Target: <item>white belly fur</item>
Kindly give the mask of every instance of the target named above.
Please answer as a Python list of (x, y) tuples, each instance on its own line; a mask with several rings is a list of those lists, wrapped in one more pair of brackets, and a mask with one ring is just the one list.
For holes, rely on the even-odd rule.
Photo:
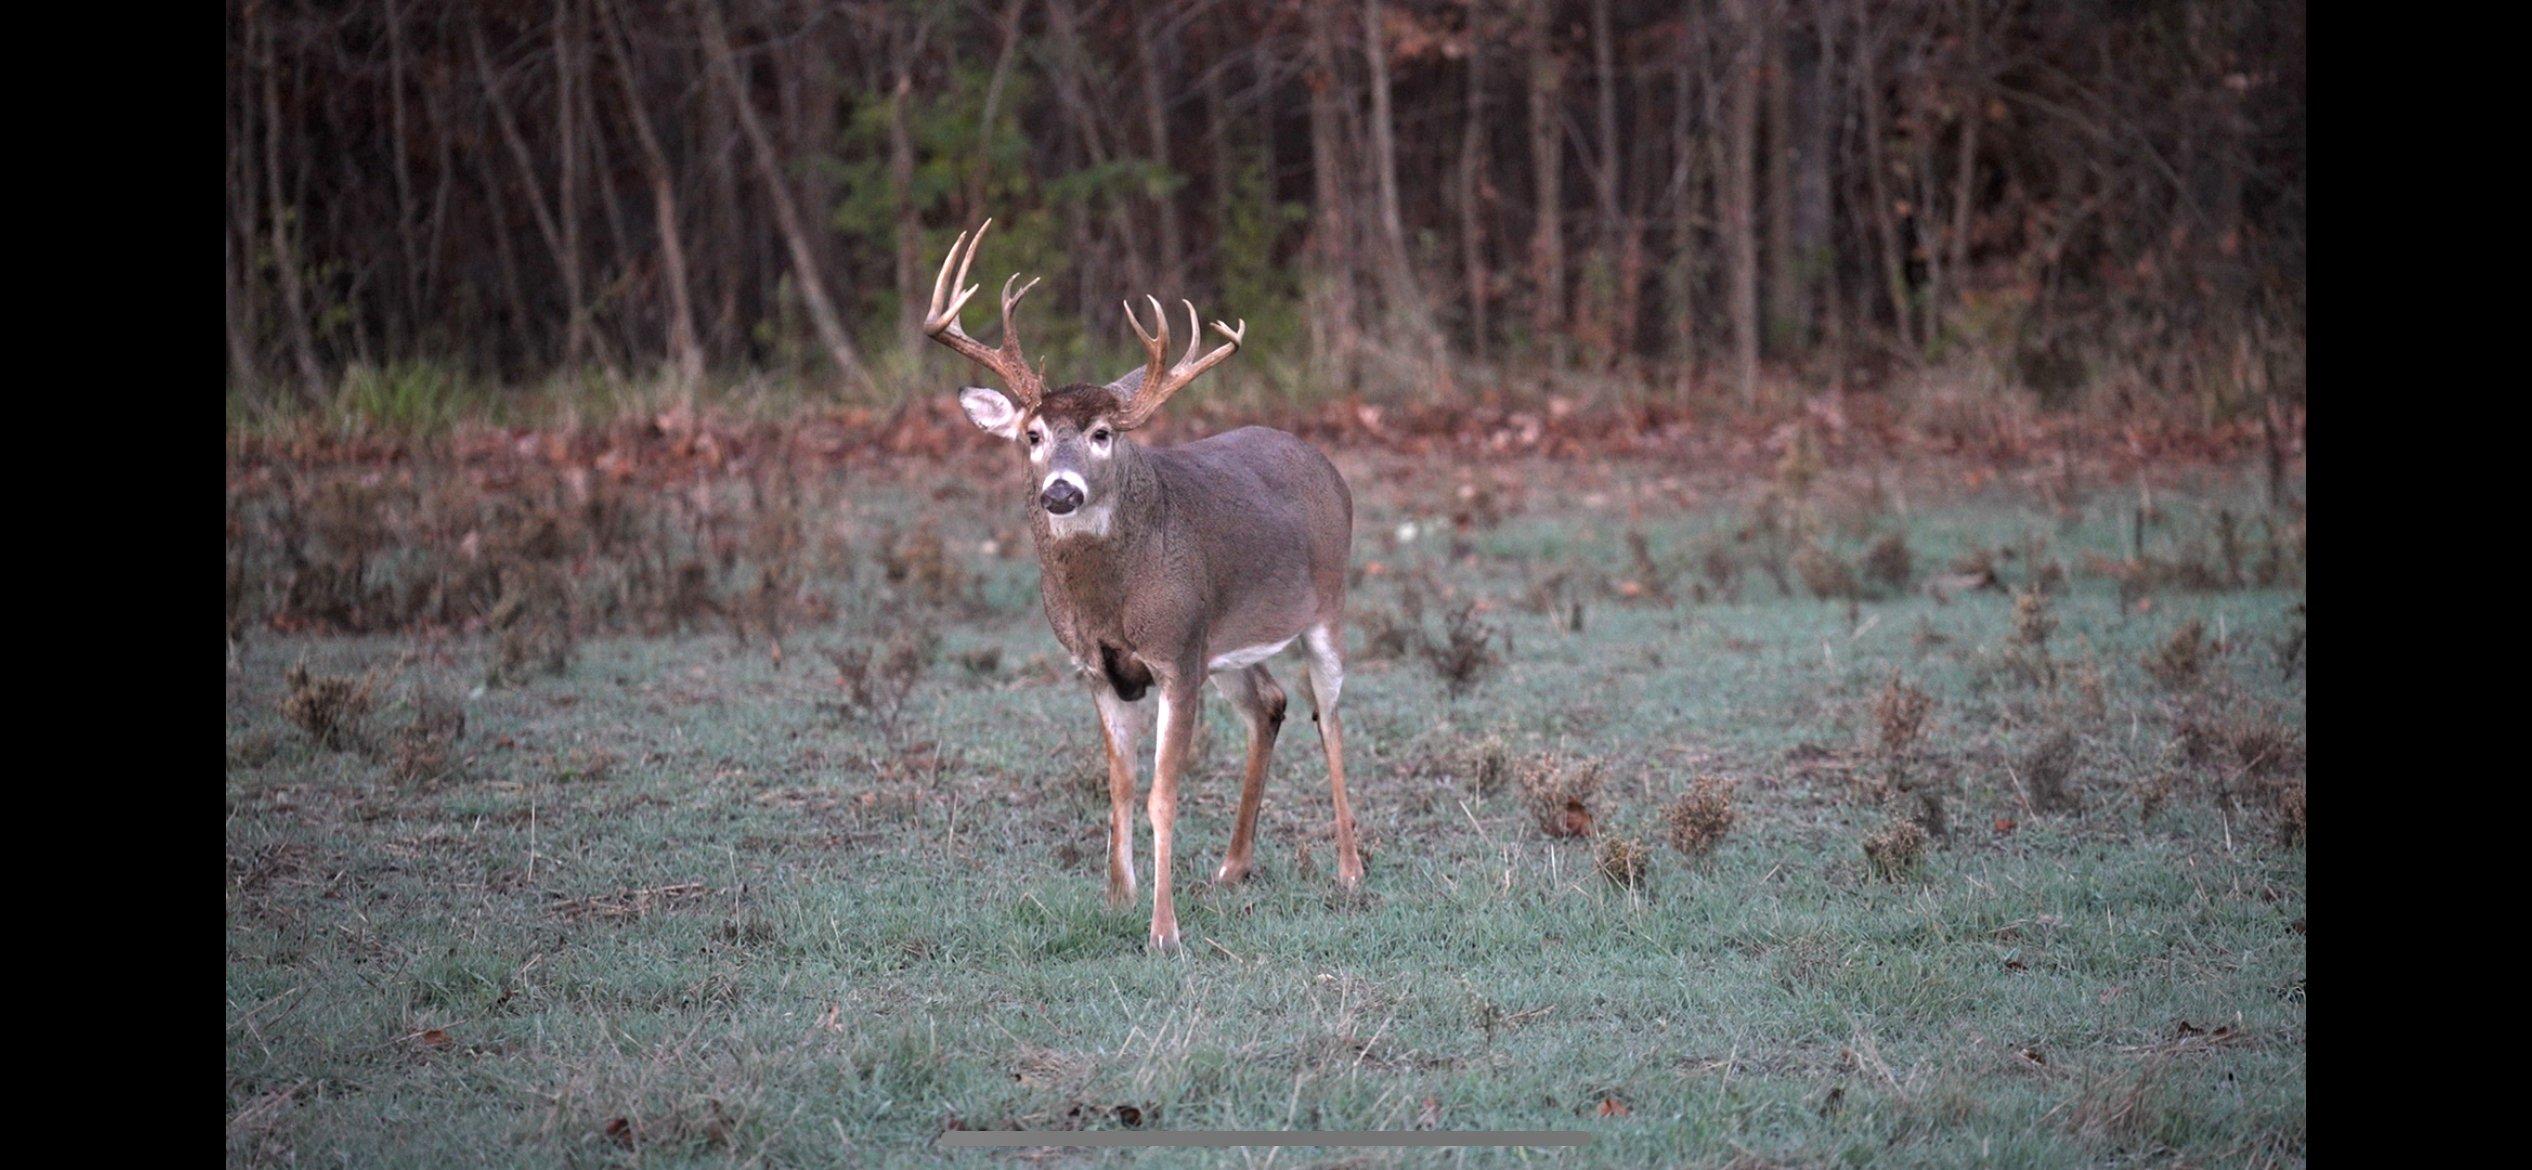
[(1288, 646), (1293, 639), (1288, 638), (1278, 642), (1247, 647), (1220, 654), (1207, 663), (1208, 672), (1217, 672), (1243, 669), (1268, 659)]

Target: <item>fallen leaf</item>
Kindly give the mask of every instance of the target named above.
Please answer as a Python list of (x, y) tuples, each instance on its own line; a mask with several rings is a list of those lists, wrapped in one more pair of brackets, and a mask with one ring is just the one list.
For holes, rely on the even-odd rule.
[(424, 1046), (430, 1048), (445, 1048), (451, 1045), (452, 1039), (444, 1029), (432, 1028), (419, 1033), (415, 1038)]
[(1611, 1117), (1625, 1117), (1631, 1112), (1628, 1106), (1614, 1097), (1604, 1097), (1597, 1107), (1597, 1115), (1604, 1118)]

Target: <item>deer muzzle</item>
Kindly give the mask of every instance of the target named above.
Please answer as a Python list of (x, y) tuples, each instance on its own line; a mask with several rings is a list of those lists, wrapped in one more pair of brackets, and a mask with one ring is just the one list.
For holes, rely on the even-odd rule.
[(1086, 499), (1084, 492), (1071, 478), (1059, 476), (1045, 487), (1039, 497), (1039, 503), (1049, 514), (1059, 516), (1068, 515), (1080, 507)]

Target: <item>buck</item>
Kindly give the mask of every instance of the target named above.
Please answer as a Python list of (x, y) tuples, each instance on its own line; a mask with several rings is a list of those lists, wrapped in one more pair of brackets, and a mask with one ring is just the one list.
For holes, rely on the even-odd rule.
[(1044, 612), (1094, 700), (1106, 753), (1110, 799), (1107, 897), (1122, 906), (1134, 896), (1133, 813), (1139, 740), (1156, 706), (1157, 740), (1148, 800), (1153, 868), (1149, 945), (1170, 952), (1180, 944), (1172, 893), (1173, 833), (1181, 779), (1207, 679), (1234, 706), (1249, 732), (1240, 799), (1231, 839), (1215, 880), (1236, 883), (1252, 869), (1255, 829), (1268, 761), (1285, 715), (1286, 697), (1266, 661), (1298, 640), (1308, 652), (1307, 679), (1333, 792), (1339, 881), (1350, 890), (1363, 876), (1346, 789), (1339, 704), (1343, 683), (1343, 616), (1353, 505), (1343, 477), (1323, 454), (1288, 433), (1252, 426), (1170, 447), (1144, 447), (1132, 438), (1173, 395), (1238, 351), (1246, 327), (1212, 323), (1223, 343), (1198, 357), (1202, 334), (1189, 301), (1189, 346), (1176, 365), (1169, 364), (1170, 327), (1158, 298), (1149, 297), (1155, 325), (1148, 333), (1127, 302), (1127, 321), (1148, 354), (1147, 364), (1106, 385), (1072, 383), (1051, 390), (1023, 357), (1012, 314), (1037, 280), (1013, 290), (1016, 273), (1002, 286), (1002, 341), (991, 349), (962, 331), (959, 314), (979, 287), (966, 280), (990, 218), (970, 236), (962, 232), (940, 269), (924, 333), (998, 375), (1010, 395), (978, 386), (961, 391), (962, 406), (979, 429), (1022, 446)]

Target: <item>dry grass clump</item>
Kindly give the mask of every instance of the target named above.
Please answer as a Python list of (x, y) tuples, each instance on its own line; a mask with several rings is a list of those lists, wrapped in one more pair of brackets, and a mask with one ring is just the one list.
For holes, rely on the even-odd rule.
[(500, 571), (501, 593), (485, 623), (495, 636), (494, 654), (486, 678), (488, 685), (499, 686), (521, 683), (539, 674), (558, 675), (567, 671), (576, 649), (572, 586), (559, 563), (522, 560), (505, 564)]
[(1395, 609), (1375, 609), (1364, 614), (1362, 620), (1365, 636), (1361, 654), (1367, 660), (1396, 660), (1404, 657), (1417, 645), (1419, 632), (1415, 619)]
[(1904, 535), (1894, 533), (1884, 536), (1871, 545), (1864, 556), (1862, 567), (1865, 579), (1879, 589), (1892, 594), (1904, 592), (1913, 578), (1913, 556)]
[(1882, 880), (1897, 881), (1913, 875), (1920, 869), (1929, 838), (1927, 832), (1917, 821), (1910, 819), (1892, 819), (1862, 839), (1861, 846), (1872, 874)]
[(365, 719), (376, 707), (374, 680), (366, 676), (358, 678), (312, 674), (303, 663), (290, 667), (285, 676), (286, 692), (281, 707), (282, 715), (323, 747), (332, 750), (353, 750), (366, 743)]
[(1496, 647), (1500, 639), (1499, 632), (1475, 616), (1475, 602), (1468, 602), (1453, 608), (1447, 614), (1442, 638), (1426, 640), (1421, 649), (1425, 660), (1443, 682), (1448, 696), (1454, 700), (1478, 685), (1501, 665), (1503, 659)]
[(2138, 807), (2140, 825), (2151, 822), (2178, 792), (2182, 783), (2182, 774), (2168, 769), (2161, 769), (2136, 781), (2133, 786)]
[(1676, 603), (1672, 582), (1675, 572), (1658, 561), (1651, 552), (1648, 540), (1640, 530), (1630, 528), (1626, 534), (1631, 566), (1629, 580), (1619, 583), (1618, 591), (1623, 595), (1667, 606)]
[(1480, 796), (1490, 796), (1502, 791), (1512, 779), (1518, 766), (1510, 743), (1498, 733), (1490, 732), (1463, 751), (1458, 767), (1474, 784)]
[(1729, 833), (1738, 817), (1733, 805), (1734, 781), (1712, 776), (1699, 776), (1688, 790), (1673, 800), (1666, 810), (1665, 819), (1668, 842), (1687, 858), (1696, 859), (1709, 855)]
[(957, 653), (953, 659), (971, 676), (982, 679), (991, 679), (1000, 673), (1004, 651), (998, 646), (989, 646)]
[(2176, 729), (2177, 753), (2188, 764), (2218, 772), (2218, 779), (2228, 785), (2241, 778), (2262, 779), (2302, 770), (2306, 752), (2300, 736), (2287, 726), (2254, 712), (2238, 710), (2216, 713), (2193, 709), (2182, 716)]
[(1590, 836), (1594, 831), (1594, 818), (1589, 804), (1597, 795), (1604, 770), (1604, 761), (1596, 758), (1569, 759), (1549, 752), (1533, 758), (1522, 767), (1517, 777), (1523, 800), (1544, 835), (1562, 838)]
[(1935, 840), (1947, 843), (1952, 835), (1947, 807), (1940, 792), (1930, 789), (1923, 789), (1916, 792), (1918, 800), (1918, 810), (1913, 820)]
[(1925, 584), (1925, 592), (1939, 603), (1948, 603), (1953, 594), (1985, 590), (2002, 592), (2004, 588), (1997, 565), (1998, 554), (1993, 550), (1981, 548), (1954, 559), (1944, 573), (1929, 578)]
[(1709, 534), (1698, 541), (1693, 559), (1697, 573), (1702, 579), (1692, 584), (1693, 596), (1700, 603), (1716, 599), (1738, 600), (1740, 591), (1739, 584), (1743, 568), (1731, 541), (1723, 534)]
[(2161, 1080), (2167, 1065), (2161, 1061), (2148, 1060), (2129, 1072), (2110, 1073), (2088, 1078), (2080, 1092), (2063, 1106), (2061, 1122), (2069, 1132), (2089, 1136), (2103, 1136), (2122, 1141), (2134, 1140), (2147, 1132), (2164, 1111), (2157, 1107)]
[(2303, 844), (2306, 839), (2306, 782), (2299, 776), (2275, 785), (2273, 789), (2274, 805), (2280, 838), (2286, 844)]
[(1460, 482), (1455, 490), (1450, 519), (1454, 529), (1461, 531), (1496, 528), (1507, 518), (1522, 511), (1525, 505), (1524, 495), (1516, 487), (1488, 479), (1483, 481), (1471, 479)]
[(2070, 731), (2059, 729), (2049, 734), (2022, 758), (2017, 772), (2032, 808), (2039, 812), (2062, 812), (2075, 810), (2078, 801), (2071, 782), (2078, 756), (2076, 739)]
[(2272, 638), (2271, 643), (2281, 680), (2291, 680), (2304, 663), (2307, 639), (2306, 603), (2299, 603), (2290, 611), (2296, 619), (2292, 627)]
[(1819, 600), (1853, 600), (1861, 596), (1862, 590), (1854, 568), (1843, 558), (1814, 542), (1806, 542), (1793, 554), (1792, 567), (1810, 593)]
[(463, 708), (442, 696), (426, 693), (414, 699), (412, 719), (393, 733), (386, 747), (386, 760), (395, 779), (406, 784), (444, 777), (455, 768), (455, 743), (463, 737), (466, 723)]
[(2219, 647), (2212, 645), (2207, 637), (2204, 620), (2192, 618), (2177, 629), (2142, 661), (2150, 676), (2167, 689), (2180, 690), (2196, 682), (2203, 676), (2208, 661)]
[(977, 578), (962, 566), (932, 526), (922, 526), (907, 532), (890, 532), (879, 543), (876, 555), (885, 581), (904, 595), (926, 604), (943, 607), (962, 606), (973, 599)]
[(1908, 684), (1900, 674), (1894, 671), (1873, 704), (1882, 753), (1894, 760), (1904, 760), (1913, 753), (1935, 702), (1929, 694)]
[(2014, 648), (2010, 656), (2014, 668), (2032, 685), (2054, 686), (2057, 671), (2047, 645), (2059, 622), (2051, 611), (2045, 590), (2034, 587), (2015, 593), (2012, 620), (2011, 642)]
[(1648, 874), (1650, 865), (1650, 852), (1639, 839), (1613, 835), (1603, 839), (1597, 853), (1597, 870), (1607, 881), (1626, 889), (1640, 889)]
[(839, 718), (866, 719), (878, 726), (887, 741), (894, 743), (905, 705), (936, 657), (941, 639), (937, 631), (925, 625), (901, 629), (882, 646), (825, 647), (822, 652), (834, 666), (839, 699), (819, 704), (820, 708)]

